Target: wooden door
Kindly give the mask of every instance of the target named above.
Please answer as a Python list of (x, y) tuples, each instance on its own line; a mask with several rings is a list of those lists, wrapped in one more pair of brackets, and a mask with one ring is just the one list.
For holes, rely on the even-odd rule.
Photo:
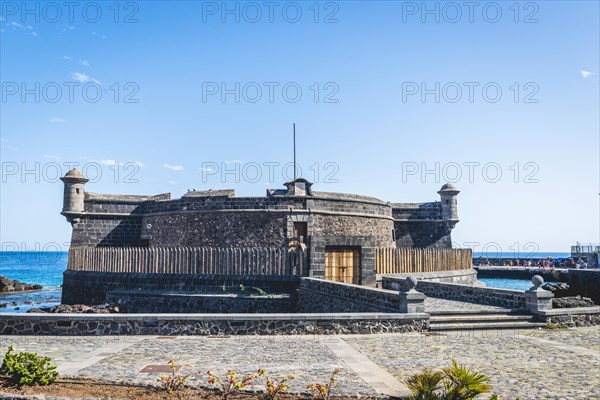
[(338, 247), (328, 246), (325, 250), (325, 278), (334, 281), (355, 284), (360, 284), (360, 247)]

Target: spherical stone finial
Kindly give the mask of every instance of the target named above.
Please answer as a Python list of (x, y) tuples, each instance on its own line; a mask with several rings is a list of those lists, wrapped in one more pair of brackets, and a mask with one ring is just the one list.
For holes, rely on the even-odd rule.
[(416, 277), (412, 276), (408, 276), (406, 279), (406, 283), (408, 287), (409, 290), (414, 289), (416, 288), (418, 281)]
[(544, 282), (544, 278), (539, 275), (536, 275), (531, 278), (531, 281), (536, 288), (540, 287)]

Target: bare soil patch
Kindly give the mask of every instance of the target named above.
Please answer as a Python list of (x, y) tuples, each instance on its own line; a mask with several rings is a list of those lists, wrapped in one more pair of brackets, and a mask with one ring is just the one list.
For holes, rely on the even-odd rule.
[[(215, 400), (221, 399), (219, 392), (214, 390), (187, 388), (174, 392), (170, 394), (155, 387), (126, 385), (90, 380), (61, 379), (50, 385), (44, 386), (25, 386), (20, 388), (8, 385), (7, 381), (0, 378), (0, 392), (13, 394), (28, 395), (40, 395), (57, 396), (71, 398), (98, 398), (139, 400), (194, 400), (198, 399)], [(239, 400), (257, 399), (257, 394), (249, 393), (243, 393), (229, 398)], [(306, 400), (311, 398), (307, 395), (286, 395), (281, 398), (288, 400)], [(339, 400), (349, 400), (357, 397), (334, 397)], [(369, 399), (364, 397), (360, 399)]]

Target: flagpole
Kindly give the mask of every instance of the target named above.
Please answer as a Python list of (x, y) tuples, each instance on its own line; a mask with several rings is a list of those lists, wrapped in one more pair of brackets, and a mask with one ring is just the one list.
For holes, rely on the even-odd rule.
[(295, 123), (293, 123), (293, 156), (294, 176), (294, 180), (298, 179), (297, 178), (296, 158), (296, 136)]

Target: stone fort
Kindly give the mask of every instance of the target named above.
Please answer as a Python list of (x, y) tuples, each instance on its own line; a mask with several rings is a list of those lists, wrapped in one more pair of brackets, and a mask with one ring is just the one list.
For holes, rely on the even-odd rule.
[[(62, 213), (72, 225), (71, 253), (79, 255), (71, 257), (64, 281), (65, 288), (87, 279), (84, 272), (130, 272), (163, 273), (188, 271), (190, 267), (205, 274), (240, 275), (292, 275), (326, 279), (342, 282), (371, 286), (375, 286), (377, 249), (388, 248), (451, 249), (451, 231), (458, 222), (457, 203), (458, 190), (448, 183), (438, 191), (439, 201), (420, 203), (390, 203), (369, 196), (314, 191), (310, 182), (301, 177), (285, 184), (285, 189), (268, 189), (264, 197), (236, 197), (234, 190), (189, 191), (180, 198), (172, 199), (170, 194), (148, 195), (124, 195), (100, 194), (87, 191), (85, 186), (88, 181), (79, 170), (73, 169), (60, 179), (64, 182), (64, 201)], [(263, 264), (271, 263), (277, 269), (278, 257), (289, 258), (289, 254), (301, 254), (301, 270), (284, 260), (285, 265), (274, 272)], [(142, 258), (111, 260), (109, 250), (123, 253), (130, 249), (146, 249)], [(188, 252), (175, 260), (178, 255), (160, 255), (159, 251), (178, 252)], [(235, 270), (244, 259), (248, 265), (247, 271)], [(264, 255), (251, 255), (252, 249), (267, 249)], [(194, 253), (194, 249), (204, 249), (209, 255)], [(213, 269), (202, 269), (200, 264), (211, 264)], [(172, 264), (183, 265), (183, 269), (173, 270)], [(91, 249), (96, 253), (80, 253)], [(254, 268), (257, 263), (262, 263), (263, 267)]]

